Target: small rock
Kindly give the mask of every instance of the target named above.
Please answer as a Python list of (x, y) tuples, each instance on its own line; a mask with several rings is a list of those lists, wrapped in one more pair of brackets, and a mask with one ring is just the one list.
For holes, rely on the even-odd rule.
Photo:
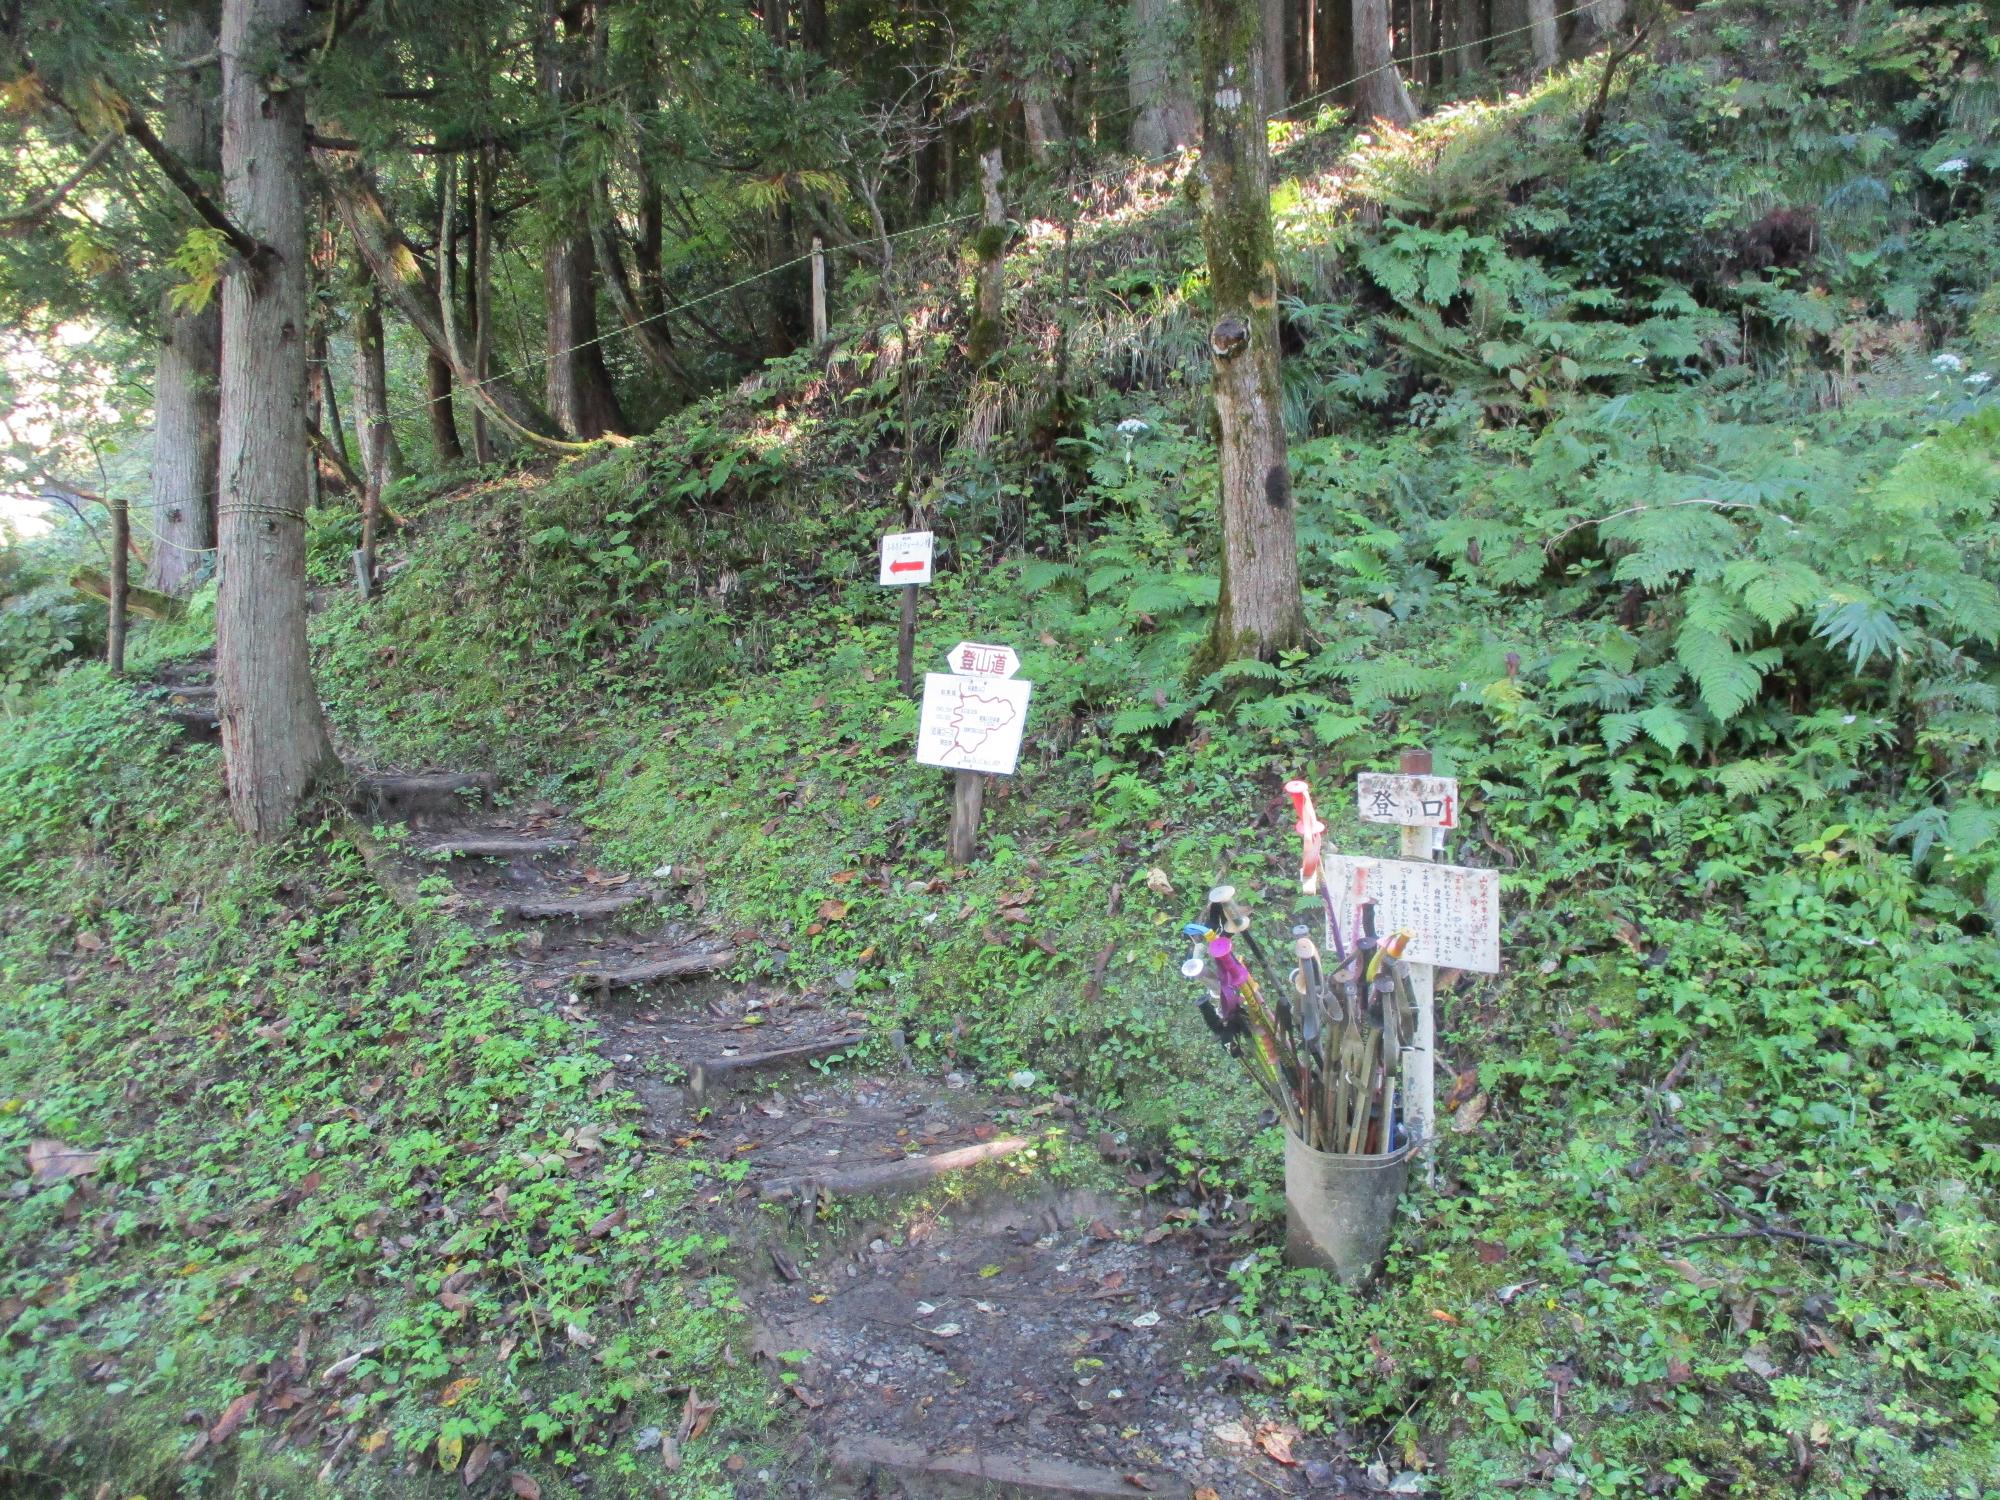
[(1387, 1485), (1388, 1492), (1392, 1494), (1421, 1494), (1423, 1489), (1422, 1477), (1415, 1472), (1406, 1470), (1398, 1473)]
[(877, 1238), (870, 1242), (869, 1249), (872, 1254), (880, 1255), (886, 1253), (888, 1247), (883, 1239)]
[(956, 1337), (962, 1333), (962, 1327), (956, 1323), (947, 1322), (929, 1330), (936, 1336), (947, 1338)]
[(955, 1090), (964, 1090), (968, 1085), (968, 1078), (962, 1073), (954, 1070), (948, 1073), (943, 1080), (947, 1088)]
[[(1236, 1446), (1250, 1446), (1251, 1436), (1241, 1423), (1234, 1422), (1226, 1422), (1211, 1428), (1211, 1434), (1217, 1441)], [(1386, 1480), (1386, 1469), (1383, 1478)]]
[(1031, 1070), (1020, 1070), (1009, 1074), (1009, 1083), (1013, 1088), (1021, 1090), (1032, 1088), (1037, 1081), (1037, 1074)]
[(634, 1447), (636, 1451), (643, 1452), (649, 1451), (659, 1445), (663, 1436), (662, 1429), (656, 1426), (650, 1426), (641, 1430), (634, 1438)]
[(1142, 1329), (1154, 1327), (1161, 1321), (1161, 1314), (1156, 1310), (1150, 1310), (1132, 1319), (1131, 1326), (1136, 1329)]

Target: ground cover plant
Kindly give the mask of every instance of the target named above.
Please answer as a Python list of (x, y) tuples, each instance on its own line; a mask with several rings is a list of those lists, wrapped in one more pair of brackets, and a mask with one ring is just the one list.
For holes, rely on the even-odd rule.
[[(691, 912), (740, 937), (744, 976), (835, 989), (927, 1067), (1059, 1093), (1140, 1151), (1157, 1192), (1241, 1232), (1240, 1303), (1213, 1321), (1211, 1351), (1272, 1414), (1445, 1495), (1983, 1495), (2000, 1463), (2000, 1327), (1994, 1316), (1995, 1035), (2000, 466), (1994, 39), (1979, 6), (1774, 8), (1720, 3), (1671, 26), (1608, 78), (1603, 56), (1397, 129), (1356, 132), (1339, 115), (1274, 127), (1292, 474), (1310, 640), (1275, 660), (1194, 670), (1215, 606), (1216, 452), (1203, 402), (1206, 290), (1184, 178), (1158, 163), (1046, 183), (1009, 258), (1013, 317), (993, 363), (968, 364), (957, 252), (852, 284), (829, 344), (780, 359), (615, 450), (408, 479), (390, 497), (407, 524), (379, 599), (344, 591), (359, 527), (351, 507), (315, 515), (316, 656), (339, 733), (381, 765), (494, 765), (517, 795), (575, 799), (608, 852), (673, 879)], [(379, 1344), (298, 1407), (383, 1452), (374, 1483), (448, 1483), (486, 1443), (530, 1478), (622, 1474), (625, 1430), (673, 1422), (688, 1383), (754, 1436), (759, 1399), (724, 1360), (732, 1300), (686, 1208), (700, 1159), (635, 1153), (601, 1059), (558, 1014), (515, 992), (445, 914), (397, 907), (332, 822), (282, 856), (249, 854), (222, 833), (203, 760), (168, 756), (125, 689), (88, 669), (42, 690), (5, 762), (6, 1151), (48, 1140), (107, 1155), (96, 1174), (31, 1186), (8, 1211), (7, 1458), (60, 1485), (48, 1407), (131, 1434), (130, 1476), (234, 1474), (191, 1446), (248, 1387), (283, 1375), (302, 1328), (310, 1375)], [(1503, 871), (1505, 974), (1445, 983), (1440, 1181), (1406, 1203), (1381, 1285), (1361, 1294), (1281, 1264), (1279, 1139), (1205, 1037), (1178, 969), (1180, 928), (1223, 874), (1274, 910), (1297, 898), (1282, 781), (1309, 775), (1344, 848), (1389, 853), (1343, 809), (1349, 777), (1421, 745), (1468, 793), (1453, 859)], [(918, 670), (962, 637), (1011, 640), (1036, 691), (1021, 775), (991, 793), (976, 864), (943, 855), (947, 779), (908, 760), (916, 710), (895, 681), (896, 598), (874, 583), (874, 540), (916, 514), (938, 531), (943, 567), (921, 605)], [(673, 1492), (726, 1483), (718, 1452), (694, 1452)]]

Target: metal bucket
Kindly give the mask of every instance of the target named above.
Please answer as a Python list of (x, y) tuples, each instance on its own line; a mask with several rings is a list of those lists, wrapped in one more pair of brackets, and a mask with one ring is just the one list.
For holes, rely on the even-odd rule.
[(1362, 1286), (1372, 1278), (1386, 1253), (1396, 1207), (1407, 1183), (1410, 1161), (1421, 1143), (1413, 1142), (1392, 1153), (1369, 1155), (1330, 1154), (1314, 1149), (1288, 1130), (1285, 1134), (1285, 1177), (1287, 1208), (1286, 1259), (1292, 1265), (1327, 1270), (1346, 1286)]

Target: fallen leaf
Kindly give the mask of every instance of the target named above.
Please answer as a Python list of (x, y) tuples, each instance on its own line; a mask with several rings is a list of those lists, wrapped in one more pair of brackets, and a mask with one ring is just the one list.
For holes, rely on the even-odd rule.
[(365, 1358), (377, 1351), (380, 1345), (369, 1345), (329, 1365), (321, 1374), (319, 1378), (320, 1384), (341, 1378), (349, 1373)]
[(1252, 1440), (1249, 1431), (1239, 1423), (1229, 1422), (1218, 1425), (1211, 1430), (1211, 1434), (1217, 1441), (1236, 1446), (1249, 1446)]
[(602, 1238), (625, 1223), (628, 1216), (627, 1210), (621, 1207), (603, 1216), (590, 1225), (586, 1231), (587, 1237), (595, 1239)]
[(830, 899), (821, 903), (816, 914), (822, 919), (828, 921), (839, 921), (847, 915), (850, 908), (849, 903), (843, 900)]
[(838, 885), (849, 883), (856, 878), (859, 872), (855, 870), (848, 870), (835, 873), (829, 877), (831, 883)]
[(1123, 1476), (1124, 1482), (1138, 1490), (1146, 1492), (1154, 1492), (1157, 1488), (1146, 1475), (1138, 1473), (1130, 1473)]
[(1192, 1500), (1221, 1500), (1218, 1492), (1211, 1487), (1204, 1486), (1196, 1489), (1193, 1494)]
[(254, 1409), (257, 1399), (257, 1393), (253, 1391), (240, 1395), (232, 1401), (206, 1435), (210, 1444), (220, 1444), (236, 1432)]
[(475, 1447), (465, 1461), (462, 1472), (462, 1481), (465, 1487), (470, 1488), (483, 1474), (491, 1461), (494, 1450), (493, 1445), (490, 1441), (482, 1440)]
[(704, 1402), (691, 1386), (686, 1397), (675, 1441), (682, 1445), (701, 1437), (706, 1430), (712, 1418), (720, 1409), (720, 1402)]
[(379, 1451), (389, 1443), (391, 1435), (388, 1429), (380, 1428), (359, 1442), (358, 1447), (363, 1454), (370, 1454)]
[(594, 1347), (598, 1339), (574, 1322), (567, 1322), (565, 1328), (566, 1336), (571, 1343), (584, 1348)]
[(1694, 1373), (1690, 1364), (1679, 1357), (1670, 1357), (1667, 1363), (1667, 1372), (1666, 1377), (1669, 1384), (1677, 1387), (1686, 1384), (1693, 1379)]
[(440, 1292), (437, 1300), (446, 1310), (456, 1312), (468, 1310), (473, 1306), (472, 1299), (462, 1293), (451, 1291)]
[(452, 1380), (440, 1394), (439, 1405), (446, 1407), (454, 1406), (479, 1384), (479, 1377), (462, 1377)]
[(1144, 1329), (1157, 1326), (1161, 1320), (1161, 1314), (1156, 1310), (1150, 1310), (1132, 1319), (1131, 1326), (1135, 1329)]
[(1473, 1245), (1480, 1263), (1489, 1265), (1501, 1263), (1506, 1259), (1506, 1250), (1504, 1245), (1493, 1241), (1478, 1241)]
[(1431, 1309), (1428, 1314), (1435, 1320), (1450, 1325), (1459, 1325), (1460, 1319), (1449, 1312), (1441, 1309)]
[(463, 1437), (455, 1434), (447, 1436), (441, 1434), (436, 1445), (437, 1460), (441, 1468), (448, 1473), (458, 1469), (463, 1453)]
[(1468, 1099), (1453, 1112), (1452, 1122), (1454, 1131), (1458, 1133), (1471, 1133), (1485, 1117), (1489, 1107), (1488, 1095), (1480, 1092)]
[(57, 1140), (40, 1139), (29, 1142), (27, 1160), (34, 1184), (47, 1185), (96, 1172), (102, 1164), (106, 1153), (75, 1147)]
[(963, 1331), (961, 1325), (951, 1322), (947, 1322), (929, 1330), (933, 1334), (939, 1337), (948, 1338), (959, 1336)]
[(1149, 889), (1156, 894), (1166, 897), (1172, 897), (1175, 893), (1170, 879), (1164, 870), (1153, 866), (1147, 871), (1146, 882)]
[(1257, 1446), (1276, 1462), (1286, 1466), (1297, 1466), (1298, 1460), (1292, 1455), (1292, 1447), (1296, 1434), (1288, 1429), (1272, 1426), (1267, 1426), (1259, 1429), (1256, 1440)]
[(104, 940), (92, 931), (85, 931), (77, 934), (74, 940), (76, 949), (86, 952), (98, 952), (104, 947)]
[(541, 1487), (531, 1476), (521, 1471), (514, 1471), (510, 1476), (510, 1491), (519, 1500), (541, 1500)]

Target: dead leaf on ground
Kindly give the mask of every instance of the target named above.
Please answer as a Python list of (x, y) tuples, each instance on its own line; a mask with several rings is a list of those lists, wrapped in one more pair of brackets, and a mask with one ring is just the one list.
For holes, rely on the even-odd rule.
[(1221, 1500), (1218, 1492), (1211, 1487), (1203, 1486), (1194, 1491), (1192, 1500)]
[(75, 948), (84, 952), (98, 952), (105, 946), (103, 939), (93, 932), (85, 931), (77, 934), (74, 940)]
[(220, 1444), (235, 1433), (254, 1409), (258, 1395), (253, 1391), (240, 1395), (232, 1401), (208, 1432), (207, 1436), (210, 1444)]
[(490, 1441), (483, 1440), (474, 1447), (472, 1452), (466, 1459), (461, 1472), (462, 1484), (469, 1489), (483, 1474), (491, 1461), (494, 1448)]
[(627, 1210), (621, 1207), (606, 1214), (591, 1224), (586, 1231), (587, 1237), (595, 1239), (603, 1237), (623, 1225), (629, 1216)]
[(837, 921), (843, 919), (848, 913), (850, 906), (847, 901), (835, 899), (830, 899), (822, 902), (816, 914), (822, 919), (828, 921)]
[(1488, 1096), (1482, 1092), (1473, 1096), (1455, 1109), (1452, 1118), (1453, 1129), (1457, 1133), (1469, 1133), (1477, 1128), (1486, 1115), (1489, 1107)]
[(1145, 1492), (1155, 1492), (1157, 1487), (1147, 1476), (1136, 1472), (1123, 1475), (1124, 1482), (1137, 1490)]
[(1157, 867), (1152, 867), (1147, 871), (1146, 882), (1148, 889), (1160, 896), (1171, 897), (1175, 894), (1171, 881), (1165, 871)]
[(379, 1349), (380, 1345), (369, 1345), (346, 1356), (327, 1367), (321, 1374), (319, 1378), (320, 1383), (325, 1383), (339, 1378), (348, 1374), (364, 1359)]
[(704, 1402), (694, 1389), (690, 1387), (675, 1437), (676, 1445), (683, 1445), (702, 1436), (713, 1417), (720, 1409), (720, 1402)]
[(101, 1166), (107, 1153), (72, 1146), (58, 1140), (38, 1139), (30, 1142), (27, 1151), (27, 1161), (34, 1184), (49, 1185), (76, 1177), (95, 1173)]
[(1256, 1444), (1267, 1456), (1284, 1466), (1297, 1466), (1298, 1460), (1293, 1456), (1292, 1446), (1298, 1435), (1292, 1430), (1275, 1426), (1263, 1426), (1256, 1433)]
[(594, 1347), (598, 1339), (574, 1322), (567, 1322), (565, 1329), (566, 1336), (571, 1343), (584, 1348)]
[(510, 1476), (510, 1489), (513, 1496), (520, 1500), (541, 1500), (542, 1491), (539, 1483), (523, 1471), (514, 1471)]

